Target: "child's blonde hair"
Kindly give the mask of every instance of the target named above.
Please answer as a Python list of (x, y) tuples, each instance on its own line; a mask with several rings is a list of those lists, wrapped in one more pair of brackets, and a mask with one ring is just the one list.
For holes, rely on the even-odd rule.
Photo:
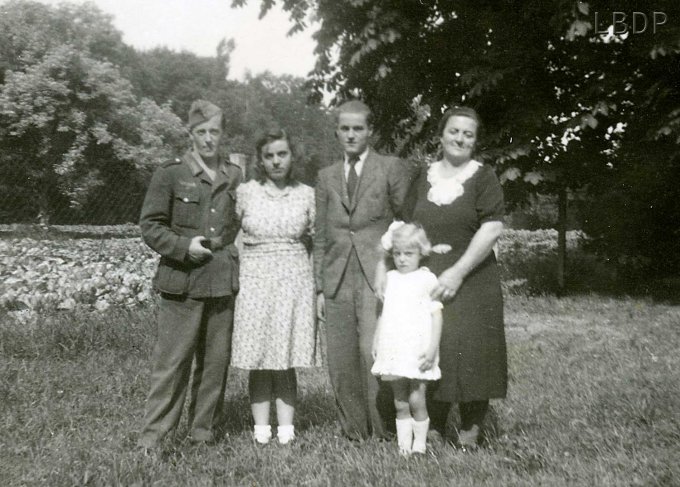
[(414, 246), (419, 248), (421, 256), (426, 257), (431, 253), (432, 246), (427, 236), (425, 231), (419, 223), (405, 223), (392, 231), (392, 246), (390, 253), (394, 250), (394, 245), (398, 243), (408, 246)]

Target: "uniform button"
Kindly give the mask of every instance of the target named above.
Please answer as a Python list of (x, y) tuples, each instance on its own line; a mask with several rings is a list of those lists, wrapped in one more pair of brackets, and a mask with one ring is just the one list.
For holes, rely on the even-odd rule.
[(215, 232), (215, 228), (213, 227), (211, 227), (210, 230), (211, 232)]
[(354, 235), (356, 233), (354, 231), (350, 231), (350, 235)]
[(210, 211), (211, 213), (215, 213), (216, 209), (215, 211), (215, 208), (211, 208)]
[(186, 197), (184, 197), (183, 200), (185, 203), (189, 201), (190, 200)]

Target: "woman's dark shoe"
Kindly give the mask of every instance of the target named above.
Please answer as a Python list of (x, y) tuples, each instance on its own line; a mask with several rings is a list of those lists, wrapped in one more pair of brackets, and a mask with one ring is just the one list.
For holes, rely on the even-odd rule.
[(478, 448), (481, 437), (481, 431), (479, 425), (474, 425), (468, 430), (458, 430), (458, 440), (457, 442), (460, 449), (464, 451), (470, 451), (474, 450)]
[(439, 431), (435, 429), (430, 429), (427, 434), (427, 442), (428, 448), (435, 451), (437, 450), (441, 450), (447, 447), (456, 447), (456, 445), (452, 438), (446, 435), (444, 435)]

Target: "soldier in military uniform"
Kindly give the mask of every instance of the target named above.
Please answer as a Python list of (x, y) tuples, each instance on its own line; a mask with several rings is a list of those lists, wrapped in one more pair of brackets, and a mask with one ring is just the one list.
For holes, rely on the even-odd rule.
[(192, 361), (195, 360), (189, 407), (189, 422), (190, 440), (197, 442), (209, 442), (215, 440), (215, 429), (221, 421), (223, 399), (230, 356), (234, 295), (237, 283), (236, 252), (233, 242), (239, 227), (235, 211), (235, 189), (242, 179), (241, 168), (222, 159), (218, 153), (220, 140), (223, 135), (223, 116), (221, 110), (210, 102), (199, 100), (190, 105), (188, 125), (192, 147), (180, 158), (166, 162), (154, 173), (143, 204), (140, 225), (144, 241), (161, 256), (153, 286), (160, 292), (157, 341), (153, 352), (151, 386), (147, 401), (143, 428), (138, 443), (143, 448), (154, 448), (166, 434), (174, 430), (179, 422), (191, 375)]

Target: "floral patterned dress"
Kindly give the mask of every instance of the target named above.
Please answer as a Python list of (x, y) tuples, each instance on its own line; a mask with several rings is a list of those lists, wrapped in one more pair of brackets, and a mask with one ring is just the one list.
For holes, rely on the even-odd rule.
[(231, 366), (252, 370), (283, 370), (295, 367), (320, 366), (320, 350), (315, 315), (315, 293), (311, 260), (304, 242), (311, 236), (315, 214), (314, 190), (308, 186), (300, 184), (281, 190), (270, 184), (252, 181), (238, 186), (236, 210), (241, 220), (243, 249), (240, 255), (239, 293), (236, 297)]

